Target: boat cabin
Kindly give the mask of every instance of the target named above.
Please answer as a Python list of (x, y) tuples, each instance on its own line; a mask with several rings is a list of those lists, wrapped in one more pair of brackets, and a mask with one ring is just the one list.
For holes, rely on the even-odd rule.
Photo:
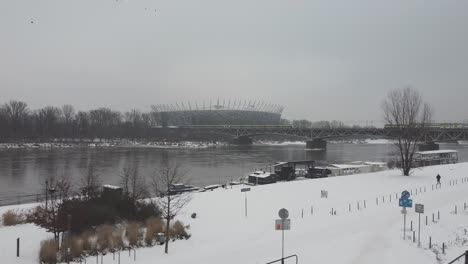
[(256, 171), (248, 175), (248, 182), (252, 184), (259, 185), (274, 183), (277, 181), (276, 176), (276, 175), (269, 172), (266, 172), (262, 170), (258, 171)]
[(432, 151), (420, 151), (415, 153), (414, 160), (415, 167), (429, 166), (433, 165), (450, 164), (457, 163), (458, 161), (458, 151), (454, 150), (436, 150)]

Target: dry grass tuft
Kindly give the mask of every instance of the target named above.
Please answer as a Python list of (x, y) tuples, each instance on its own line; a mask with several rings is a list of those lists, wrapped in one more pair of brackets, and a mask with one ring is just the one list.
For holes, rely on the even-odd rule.
[(139, 246), (141, 243), (142, 234), (140, 230), (140, 224), (135, 222), (132, 222), (128, 224), (126, 230), (126, 234), (129, 245), (129, 246), (136, 247), (134, 246)]
[(147, 219), (146, 224), (146, 228), (145, 239), (146, 245), (150, 246), (153, 245), (153, 241), (158, 233), (163, 232), (163, 227), (164, 225), (162, 219), (158, 217), (151, 217)]
[(189, 239), (190, 237), (190, 236), (187, 232), (188, 227), (183, 225), (184, 224), (180, 221), (179, 220), (175, 221), (171, 228), (170, 233), (170, 237), (174, 239)]
[(12, 210), (7, 210), (2, 216), (3, 225), (6, 226), (13, 226), (25, 223), (26, 222), (26, 218), (25, 214), (18, 211)]
[(57, 263), (57, 255), (58, 249), (57, 251), (58, 246), (55, 240), (51, 239), (52, 240), (45, 240), (41, 242), (41, 244), (39, 254), (39, 259), (40, 263), (51, 264)]
[(113, 248), (114, 243), (113, 240), (114, 236), (113, 235), (113, 227), (109, 225), (102, 225), (97, 228), (97, 245), (99, 250), (101, 251), (105, 251), (110, 249)]

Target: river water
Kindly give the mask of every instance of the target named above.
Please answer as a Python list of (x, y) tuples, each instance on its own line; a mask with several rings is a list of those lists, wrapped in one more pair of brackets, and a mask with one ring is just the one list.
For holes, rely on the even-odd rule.
[[(138, 162), (139, 171), (143, 176), (151, 177), (155, 170), (171, 161), (175, 161), (183, 166), (187, 171), (191, 184), (202, 187), (213, 184), (225, 183), (232, 180), (237, 180), (248, 173), (277, 161), (307, 160), (326, 161), (332, 163), (340, 163), (354, 161), (388, 161), (394, 151), (392, 144), (353, 144), (342, 143), (340, 144), (328, 144), (327, 152), (313, 151), (306, 151), (303, 144), (278, 145), (226, 146), (204, 149), (166, 149), (133, 147), (87, 148), (54, 149), (44, 150), (0, 150), (0, 197), (39, 193), (48, 175), (68, 175), (75, 183), (79, 182), (82, 175), (86, 173), (87, 164), (92, 161), (104, 184), (113, 184), (117, 185), (123, 168), (128, 166), (134, 162)], [(455, 149), (459, 151), (459, 162), (468, 161), (468, 145), (448, 144), (441, 144), (441, 149)]]

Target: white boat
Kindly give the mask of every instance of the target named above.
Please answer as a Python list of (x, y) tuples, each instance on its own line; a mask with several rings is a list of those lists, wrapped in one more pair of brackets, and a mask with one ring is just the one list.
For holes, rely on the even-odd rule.
[(256, 171), (248, 175), (248, 182), (254, 184), (264, 184), (275, 183), (276, 181), (276, 174), (274, 174), (260, 170), (261, 171)]

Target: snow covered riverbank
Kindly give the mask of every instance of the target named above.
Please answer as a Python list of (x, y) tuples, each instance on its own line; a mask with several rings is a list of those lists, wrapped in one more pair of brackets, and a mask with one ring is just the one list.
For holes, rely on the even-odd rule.
[(183, 148), (190, 149), (201, 149), (215, 147), (224, 144), (217, 142), (194, 142), (190, 141), (170, 142), (141, 141), (117, 140), (115, 141), (109, 141), (103, 142), (99, 141), (81, 142), (66, 143), (60, 142), (36, 143), (0, 143), (0, 150), (5, 149), (55, 149), (78, 148), (98, 148), (121, 147), (140, 147), (151, 148), (174, 149), (179, 149)]
[[(213, 191), (193, 194), (193, 198), (181, 216), (181, 220), (190, 225), (192, 238), (171, 244), (170, 253), (165, 255), (161, 246), (137, 250), (136, 264), (163, 263), (177, 264), (182, 263), (264, 263), (281, 257), (281, 233), (274, 230), (274, 223), (279, 209), (284, 207), (290, 211), (291, 229), (285, 233), (285, 255), (298, 254), (301, 263), (370, 263), (445, 263), (466, 250), (468, 238), (464, 231), (468, 226), (468, 210), (464, 210), (464, 203), (468, 201), (468, 183), (464, 179), (468, 174), (468, 163), (427, 167), (416, 170), (411, 177), (400, 176), (400, 172), (395, 170), (366, 174), (299, 181), (252, 187), (252, 191), (248, 193), (248, 218), (244, 214), (244, 193), (240, 193), (241, 186), (235, 186), (231, 189), (217, 189)], [(15, 227), (0, 227), (0, 259), (6, 263), (37, 263), (37, 255), (40, 241), (51, 236), (33, 225), (23, 225)], [(422, 217), (421, 236), (421, 249), (411, 239), (403, 240), (403, 218), (395, 198), (405, 189), (412, 192), (413, 204), (420, 203), (425, 204), (425, 213)], [(407, 235), (411, 235), (409, 223), (413, 220), (413, 228), (417, 227), (417, 215), (411, 207), (407, 217)], [(15, 258), (15, 241), (18, 236), (24, 241), (21, 258)], [(436, 173), (442, 175), (442, 189), (433, 190)], [(432, 223), (432, 213), (440, 212), (441, 219)], [(328, 190), (328, 199), (319, 197), (321, 190)], [(105, 263), (113, 263), (111, 253), (104, 257)], [(441, 253), (442, 242), (447, 245), (446, 254)], [(128, 255), (123, 254), (122, 263), (129, 262)], [(429, 249), (429, 237), (432, 237), (433, 248)], [(196, 220), (189, 217), (194, 212), (198, 213)], [(426, 215), (430, 218), (427, 227), (424, 220)], [(12, 207), (0, 208), (1, 214)], [(332, 208), (337, 211), (336, 215), (329, 215)], [(456, 205), (458, 209), (457, 214), (453, 211)]]

